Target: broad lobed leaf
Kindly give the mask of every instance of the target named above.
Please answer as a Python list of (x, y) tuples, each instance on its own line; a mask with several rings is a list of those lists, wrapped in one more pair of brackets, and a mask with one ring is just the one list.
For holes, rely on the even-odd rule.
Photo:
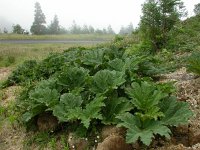
[(117, 117), (118, 118), (123, 122), (121, 123), (119, 123), (118, 126), (123, 126), (127, 128), (128, 130), (127, 129), (126, 139), (127, 143), (133, 143), (137, 141), (139, 139), (146, 145), (150, 145), (151, 142), (154, 137), (154, 134), (158, 134), (162, 136), (164, 136), (168, 138), (170, 137), (170, 133), (171, 133), (170, 129), (166, 126), (161, 124), (161, 122), (152, 120), (149, 120), (144, 123), (142, 123), (138, 117), (133, 115), (129, 113), (127, 113), (121, 116)]
[(112, 97), (105, 100), (105, 108), (103, 110), (103, 118), (102, 122), (105, 124), (115, 124), (119, 122), (119, 119), (116, 118), (116, 116), (123, 114), (126, 112), (127, 112), (134, 108), (133, 107), (130, 102), (129, 100), (124, 97)]
[(161, 120), (163, 124), (172, 126), (176, 126), (186, 124), (188, 123), (189, 117), (190, 119), (193, 115), (192, 111), (189, 108), (189, 107), (188, 103), (179, 101), (177, 101), (176, 97), (172, 96), (168, 99), (164, 99), (159, 105), (161, 110), (165, 116)]
[(123, 72), (112, 71), (108, 70), (102, 70), (98, 72), (93, 76), (93, 78), (91, 86), (91, 91), (94, 93), (99, 93), (103, 94), (109, 91), (110, 90), (116, 89), (126, 81), (125, 78), (125, 76)]
[(131, 102), (140, 110), (145, 111), (151, 109), (152, 111), (152, 107), (155, 107), (159, 102), (161, 100), (167, 96), (167, 94), (160, 92), (162, 91), (157, 90), (155, 86), (150, 84), (146, 82), (141, 82), (141, 86), (139, 83), (135, 82), (131, 84), (132, 88), (128, 88), (126, 89), (126, 93), (128, 94), (131, 99), (132, 97)]

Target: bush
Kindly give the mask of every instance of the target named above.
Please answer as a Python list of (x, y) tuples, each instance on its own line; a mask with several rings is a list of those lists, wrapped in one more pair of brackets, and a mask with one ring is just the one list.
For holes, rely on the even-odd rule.
[(17, 69), (13, 71), (11, 75), (8, 78), (3, 84), (2, 86), (5, 87), (10, 86), (16, 84), (21, 84), (33, 81), (37, 79), (37, 77), (35, 71), (37, 64), (38, 63), (34, 60), (27, 60), (29, 61), (25, 61), (24, 63), (17, 67)]
[(189, 57), (187, 61), (188, 61), (187, 67), (188, 71), (192, 72), (198, 75), (200, 75), (200, 52), (193, 52)]
[(0, 57), (0, 66), (7, 67), (14, 64), (16, 61), (16, 60), (15, 56), (3, 56), (5, 57), (1, 56)]

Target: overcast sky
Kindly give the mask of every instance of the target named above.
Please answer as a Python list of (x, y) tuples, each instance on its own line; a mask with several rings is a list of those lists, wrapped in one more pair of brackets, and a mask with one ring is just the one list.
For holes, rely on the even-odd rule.
[[(1, 29), (5, 24), (19, 24), (25, 29), (29, 30), (34, 18), (34, 5), (36, 1), (38, 1), (41, 5), (42, 10), (46, 17), (47, 25), (52, 20), (55, 14), (59, 17), (60, 25), (67, 28), (71, 26), (73, 20), (75, 20), (77, 24), (81, 25), (85, 24), (94, 26), (96, 28), (101, 28), (106, 27), (110, 24), (117, 33), (122, 26), (126, 26), (132, 22), (135, 28), (138, 24), (140, 19), (141, 13), (141, 4), (143, 4), (145, 0), (4, 0), (0, 0), (0, 25)], [(193, 14), (193, 9), (195, 4), (200, 3), (200, 0), (183, 0), (184, 3), (188, 11), (190, 16)]]

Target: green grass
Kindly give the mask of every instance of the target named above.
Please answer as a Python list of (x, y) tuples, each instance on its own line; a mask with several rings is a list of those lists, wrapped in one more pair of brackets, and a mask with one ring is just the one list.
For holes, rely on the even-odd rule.
[(87, 43), (88, 44), (80, 43), (73, 44), (65, 43), (54, 43), (48, 44), (44, 43), (46, 44), (0, 44), (0, 67), (7, 67), (9, 66), (14, 67), (18, 65), (24, 61), (27, 60), (33, 59), (40, 60), (46, 57), (47, 57), (48, 54), (54, 52), (61, 52), (64, 50), (68, 49), (69, 47), (80, 46), (89, 47), (94, 46), (97, 44)]
[[(16, 66), (17, 65), (28, 59), (33, 59), (40, 60), (47, 56), (49, 53), (56, 52), (62, 52), (62, 51), (67, 49), (70, 47), (79, 46), (83, 46), (88, 47), (96, 45), (95, 43), (80, 43), (76, 42), (78, 43), (53, 43), (33, 44), (25, 44), (5, 43), (1, 43), (0, 46), (0, 67)], [(80, 34), (76, 35), (76, 34), (55, 35), (29, 35), (9, 34), (0, 34), (0, 40), (72, 40), (76, 41), (87, 40), (91, 41), (95, 40), (104, 41), (110, 41), (114, 39), (114, 35), (110, 35), (92, 34)]]
[(0, 40), (111, 40), (113, 39), (115, 35), (111, 35), (95, 34), (72, 34), (56, 35), (28, 35), (12, 34), (0, 34)]

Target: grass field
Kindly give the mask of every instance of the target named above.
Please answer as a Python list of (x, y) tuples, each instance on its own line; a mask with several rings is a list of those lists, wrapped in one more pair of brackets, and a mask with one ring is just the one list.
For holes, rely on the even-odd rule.
[[(33, 59), (40, 60), (47, 56), (49, 53), (56, 52), (62, 52), (62, 51), (67, 49), (70, 47), (82, 46), (87, 47), (95, 46), (96, 45), (95, 41), (93, 44), (92, 42), (88, 43), (81, 43), (75, 42), (77, 43), (56, 43), (30, 44), (25, 44), (5, 43), (1, 43), (0, 46), (0, 67), (6, 67), (11, 66), (13, 67), (21, 63), (25, 60), (29, 59)], [(91, 40), (107, 41), (111, 41), (114, 37), (114, 35), (105, 35), (91, 34), (71, 35), (38, 35), (40, 36), (34, 35), (27, 35), (7, 34), (0, 34), (0, 40), (72, 40), (76, 41), (80, 40), (88, 40), (93, 41)]]
[(0, 34), (0, 40), (109, 40), (113, 39), (114, 35), (96, 34), (72, 34), (56, 35), (28, 35), (12, 34)]
[(0, 44), (0, 67), (6, 67), (11, 66), (13, 67), (21, 63), (25, 60), (32, 59), (40, 60), (46, 57), (49, 53), (56, 52), (62, 52), (62, 51), (67, 49), (70, 47), (80, 46), (89, 47), (96, 45), (96, 44), (87, 43), (87, 44), (82, 43), (80, 44), (75, 44), (54, 43), (50, 44)]

